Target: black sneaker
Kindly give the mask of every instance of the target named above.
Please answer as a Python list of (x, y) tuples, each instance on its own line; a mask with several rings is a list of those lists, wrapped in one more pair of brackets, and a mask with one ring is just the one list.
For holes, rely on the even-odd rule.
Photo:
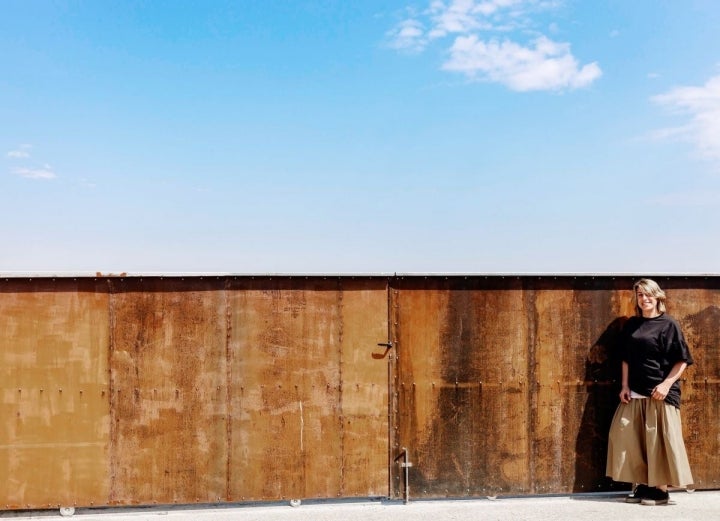
[(667, 491), (663, 491), (658, 488), (653, 487), (646, 496), (641, 499), (641, 504), (644, 505), (654, 506), (655, 505), (663, 505), (668, 504), (669, 500), (669, 495)]
[(651, 488), (644, 484), (640, 484), (625, 498), (625, 502), (630, 503), (640, 503), (644, 498), (648, 497)]

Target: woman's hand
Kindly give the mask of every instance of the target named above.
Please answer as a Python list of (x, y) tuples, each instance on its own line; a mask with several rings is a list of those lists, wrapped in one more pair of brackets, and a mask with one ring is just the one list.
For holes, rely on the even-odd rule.
[(619, 395), (620, 399), (621, 402), (626, 404), (630, 402), (631, 398), (631, 392), (629, 387), (627, 386), (623, 386), (621, 391)]
[(651, 397), (657, 400), (664, 400), (669, 392), (672, 382), (667, 380), (666, 380), (654, 388)]

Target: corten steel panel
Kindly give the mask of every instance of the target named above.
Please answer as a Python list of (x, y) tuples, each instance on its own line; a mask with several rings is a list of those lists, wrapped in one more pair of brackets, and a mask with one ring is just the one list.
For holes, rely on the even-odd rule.
[(0, 508), (10, 509), (102, 504), (106, 502), (109, 490), (108, 461), (109, 428), (108, 321), (106, 284), (97, 281), (8, 279), (0, 281), (0, 416)]
[(227, 499), (227, 437), (227, 308), (222, 281), (191, 279), (129, 279), (113, 280), (110, 306), (112, 411), (111, 432), (111, 504), (153, 504), (215, 502)]
[[(530, 384), (528, 377), (531, 361), (528, 356), (527, 303), (519, 281), (511, 281), (449, 280), (430, 278), (398, 280), (391, 287), (394, 334), (397, 350), (397, 436), (392, 445), (397, 454), (406, 447), (412, 466), (409, 471), (411, 495), (420, 497), (490, 495), (510, 490), (527, 491), (531, 486), (531, 477), (527, 471), (530, 462), (529, 405)], [(398, 464), (392, 467), (396, 495), (403, 495), (403, 477)]]
[(234, 282), (228, 292), (231, 314), (231, 451), (228, 470), (231, 500), (272, 500), (286, 498), (341, 497), (387, 494), (387, 366), (384, 357), (375, 358), (376, 344), (387, 340), (387, 284), (386, 280), (342, 281), (338, 279), (263, 278)]
[(535, 361), (532, 377), (535, 382), (535, 392), (531, 399), (533, 419), (531, 427), (533, 442), (532, 465), (533, 493), (596, 492), (618, 487), (604, 476), (609, 426), (618, 402), (620, 367), (617, 336), (627, 316), (631, 314), (631, 279), (604, 279), (582, 278), (564, 279), (542, 278), (524, 280), (525, 291), (532, 304), (530, 308), (533, 314), (530, 320), (532, 342), (528, 347)]
[(668, 294), (668, 311), (679, 320), (691, 349), (695, 364), (688, 369), (683, 377), (682, 401), (681, 412), (686, 445), (696, 489), (720, 488), (720, 277), (706, 277), (691, 278), (677, 277), (657, 280)]
[[(410, 470), (411, 495), (425, 497), (489, 495), (500, 493), (532, 493), (591, 492), (629, 486), (612, 482), (604, 476), (608, 428), (618, 402), (620, 360), (616, 336), (625, 320), (632, 314), (632, 277), (433, 277), (399, 279), (391, 285), (394, 334), (398, 349), (394, 451), (407, 447), (413, 466)], [(718, 487), (720, 416), (718, 409), (718, 337), (720, 326), (718, 278), (662, 278), (657, 281), (669, 291), (669, 312), (681, 321), (697, 363), (685, 373), (683, 412), (685, 435), (697, 488)], [(403, 481), (400, 466), (392, 466), (394, 494), (401, 497)]]
[(342, 395), (341, 400), (343, 421), (342, 434), (342, 497), (354, 497), (387, 496), (389, 492), (388, 458), (389, 450), (389, 434), (388, 397), (390, 353), (377, 344), (389, 341), (387, 279), (354, 281), (345, 279), (342, 283), (342, 301), (341, 310), (342, 332), (341, 345), (342, 349), (341, 372)]

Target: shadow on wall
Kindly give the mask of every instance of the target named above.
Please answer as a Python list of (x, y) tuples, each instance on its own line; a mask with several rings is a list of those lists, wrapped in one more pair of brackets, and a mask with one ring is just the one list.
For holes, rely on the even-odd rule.
[(621, 380), (621, 358), (619, 340), (621, 330), (628, 318), (623, 316), (613, 320), (590, 349), (585, 362), (585, 384), (587, 396), (575, 446), (576, 453), (575, 476), (573, 492), (596, 492), (628, 489), (629, 485), (615, 483), (605, 475), (608, 435), (611, 422), (619, 401), (619, 395)]

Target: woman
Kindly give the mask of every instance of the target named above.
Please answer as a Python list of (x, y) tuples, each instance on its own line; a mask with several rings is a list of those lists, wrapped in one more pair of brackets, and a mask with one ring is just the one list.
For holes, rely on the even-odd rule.
[(666, 313), (665, 294), (655, 281), (648, 279), (641, 279), (633, 285), (636, 316), (628, 320), (621, 333), (622, 371), (622, 386), (619, 405), (615, 413), (610, 429), (606, 472), (613, 480), (638, 484), (635, 490), (625, 499), (629, 502), (650, 505), (667, 504), (669, 500), (668, 485), (684, 487), (693, 482), (682, 434), (680, 414), (680, 377), (693, 360), (678, 323)]

